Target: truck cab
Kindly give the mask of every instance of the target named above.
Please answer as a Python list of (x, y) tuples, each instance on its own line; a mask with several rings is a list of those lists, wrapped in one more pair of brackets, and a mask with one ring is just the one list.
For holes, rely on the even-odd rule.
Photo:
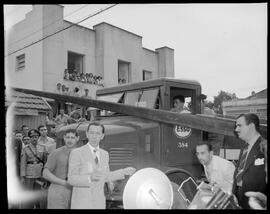
[[(175, 180), (174, 182), (178, 184), (184, 179), (190, 176), (194, 178), (199, 178), (202, 172), (202, 168), (197, 160), (195, 153), (195, 147), (198, 141), (202, 140), (202, 131), (178, 125), (173, 125), (155, 121), (155, 117), (159, 114), (152, 111), (150, 112), (152, 120), (141, 117), (130, 116), (107, 111), (96, 118), (105, 126), (105, 136), (100, 146), (109, 152), (109, 160), (110, 170), (115, 170), (129, 166), (133, 166), (138, 170), (147, 167), (159, 168), (167, 174), (172, 174), (171, 179)], [(181, 95), (185, 97), (185, 105), (191, 114), (201, 114), (201, 102), (200, 98), (201, 90), (201, 86), (199, 82), (190, 80), (180, 80), (168, 78), (161, 78), (137, 83), (125, 84), (118, 86), (101, 89), (96, 92), (96, 99), (99, 100), (146, 108), (146, 109), (168, 111), (173, 107), (173, 97), (177, 95)], [(63, 145), (63, 133), (68, 128), (73, 128), (77, 130), (80, 136), (80, 146), (88, 142), (85, 134), (89, 121), (86, 121), (81, 123), (68, 125), (59, 129), (57, 135), (58, 139)], [(114, 197), (120, 202), (126, 180), (124, 181), (118, 181), (114, 191)], [(179, 176), (172, 175), (177, 171), (180, 173)]]

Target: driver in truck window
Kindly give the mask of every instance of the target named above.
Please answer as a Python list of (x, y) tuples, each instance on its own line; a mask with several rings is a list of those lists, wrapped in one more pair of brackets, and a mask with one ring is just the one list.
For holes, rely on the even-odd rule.
[(173, 107), (170, 111), (178, 113), (191, 113), (191, 112), (185, 109), (184, 108), (185, 101), (185, 97), (180, 95), (178, 95), (174, 97), (173, 100)]

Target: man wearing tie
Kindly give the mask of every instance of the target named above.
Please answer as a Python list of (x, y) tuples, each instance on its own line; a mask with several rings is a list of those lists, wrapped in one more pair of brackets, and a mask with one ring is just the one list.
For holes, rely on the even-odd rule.
[(114, 171), (110, 171), (109, 166), (109, 156), (108, 152), (100, 148), (99, 147), (99, 143), (104, 137), (105, 133), (105, 129), (103, 125), (97, 122), (89, 123), (86, 133), (88, 140), (87, 144), (79, 148), (74, 149), (71, 153), (69, 160), (68, 181), (73, 187), (71, 203), (71, 209), (106, 209), (106, 201), (104, 193), (104, 186), (105, 182), (113, 181), (115, 180), (124, 179), (126, 175), (132, 175), (137, 169), (130, 167)]
[(260, 144), (265, 141), (260, 134), (259, 126), (260, 128), (259, 120), (258, 116), (254, 114), (242, 114), (237, 117), (235, 131), (240, 139), (242, 139), (246, 144), (241, 151), (234, 175), (234, 179), (233, 192), (236, 196), (238, 200), (240, 206), (244, 209), (250, 209), (248, 202), (248, 197), (244, 193), (248, 191), (252, 191), (259, 192), (266, 194), (266, 181), (265, 164), (264, 155), (260, 148)]

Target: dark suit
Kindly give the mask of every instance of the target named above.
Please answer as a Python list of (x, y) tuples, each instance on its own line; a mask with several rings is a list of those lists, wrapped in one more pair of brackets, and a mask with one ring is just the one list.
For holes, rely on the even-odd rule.
[(12, 146), (15, 157), (16, 171), (16, 175), (19, 180), (20, 177), (20, 165), (21, 159), (22, 145), (22, 141), (19, 139), (14, 138), (13, 140), (12, 138)]
[[(241, 188), (237, 187), (235, 178), (237, 170), (239, 166), (239, 162), (238, 161), (234, 175), (233, 193), (235, 194), (238, 200), (240, 206), (244, 209), (250, 209), (250, 207), (248, 203), (248, 197), (247, 197), (243, 194), (248, 191), (253, 191), (260, 192), (266, 194), (266, 182), (265, 163), (261, 161), (264, 156), (263, 152), (260, 149), (260, 144), (264, 139), (260, 136), (251, 149), (248, 155), (244, 169), (243, 175), (242, 186)], [(243, 150), (241, 150), (241, 152), (239, 156), (239, 161), (242, 154)]]

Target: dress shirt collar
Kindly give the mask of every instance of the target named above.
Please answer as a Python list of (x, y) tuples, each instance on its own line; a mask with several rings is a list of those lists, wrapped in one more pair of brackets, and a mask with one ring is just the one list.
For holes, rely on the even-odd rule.
[(95, 148), (91, 145), (90, 144), (88, 141), (88, 145), (92, 153), (94, 154), (94, 150), (96, 150), (96, 155), (99, 155), (99, 148), (100, 150), (99, 146), (96, 148)]

